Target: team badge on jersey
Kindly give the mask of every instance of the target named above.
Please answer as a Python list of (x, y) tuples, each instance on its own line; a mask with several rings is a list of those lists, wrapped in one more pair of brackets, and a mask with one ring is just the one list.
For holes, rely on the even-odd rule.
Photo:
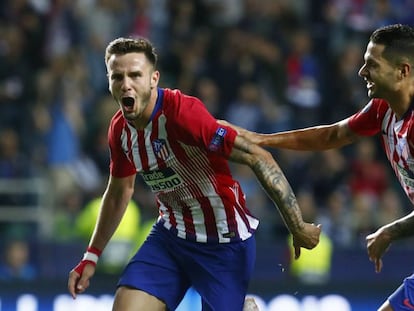
[(169, 151), (165, 140), (163, 139), (157, 139), (152, 142), (154, 152), (157, 157), (165, 161), (169, 156)]
[(219, 127), (216, 131), (216, 132), (209, 145), (209, 150), (214, 152), (218, 150), (224, 139), (224, 137), (227, 131), (225, 128)]

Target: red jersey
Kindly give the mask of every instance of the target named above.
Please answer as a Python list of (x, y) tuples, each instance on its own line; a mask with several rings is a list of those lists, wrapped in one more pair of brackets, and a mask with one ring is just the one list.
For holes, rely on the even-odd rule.
[(110, 174), (115, 177), (124, 177), (138, 173), (155, 194), (160, 216), (157, 220), (166, 228), (181, 238), (206, 243), (223, 243), (244, 240), (250, 237), (258, 226), (258, 220), (253, 217), (245, 205), (245, 196), (238, 182), (233, 180), (228, 163), (228, 158), (233, 147), (235, 138), (237, 134), (233, 129), (219, 125), (199, 99), (182, 94), (179, 90), (159, 89), (157, 101), (149, 123), (144, 130), (138, 130), (124, 118), (120, 110), (111, 119), (108, 135), (111, 159), (110, 164)]
[(381, 141), (389, 161), (403, 188), (410, 200), (414, 205), (414, 159), (413, 155), (414, 147), (414, 115), (413, 104), (399, 121), (395, 114), (391, 109), (386, 101), (381, 99), (372, 99), (362, 110), (349, 118), (348, 124), (351, 129), (360, 135), (371, 136), (381, 133)]

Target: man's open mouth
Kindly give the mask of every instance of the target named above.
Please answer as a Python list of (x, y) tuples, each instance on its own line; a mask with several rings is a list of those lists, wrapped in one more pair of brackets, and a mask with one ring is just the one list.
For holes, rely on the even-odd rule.
[(125, 106), (130, 108), (133, 107), (135, 101), (133, 97), (123, 97), (122, 100), (122, 104)]

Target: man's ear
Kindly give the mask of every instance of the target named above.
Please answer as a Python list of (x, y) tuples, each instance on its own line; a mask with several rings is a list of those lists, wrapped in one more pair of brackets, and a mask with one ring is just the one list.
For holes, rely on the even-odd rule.
[(402, 63), (400, 67), (400, 72), (401, 78), (406, 78), (410, 75), (411, 71), (411, 65), (408, 63)]
[(109, 91), (112, 95), (112, 89), (110, 81), (109, 73), (107, 73), (106, 77), (107, 75), (108, 89)]
[(151, 89), (152, 89), (158, 86), (159, 78), (160, 78), (160, 74), (158, 70), (156, 70), (152, 73), (151, 80)]

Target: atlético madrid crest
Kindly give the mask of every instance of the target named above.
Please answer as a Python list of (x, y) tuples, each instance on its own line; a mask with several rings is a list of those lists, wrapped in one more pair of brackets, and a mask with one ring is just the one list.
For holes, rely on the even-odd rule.
[(165, 139), (157, 139), (153, 141), (152, 140), (153, 149), (156, 156), (161, 159), (165, 161), (169, 156), (169, 152)]

